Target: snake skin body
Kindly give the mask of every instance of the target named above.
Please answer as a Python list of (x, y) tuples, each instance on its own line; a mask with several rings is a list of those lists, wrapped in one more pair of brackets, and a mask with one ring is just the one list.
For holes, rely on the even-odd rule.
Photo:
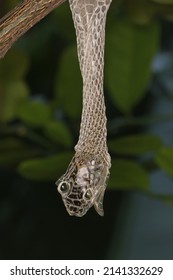
[(66, 172), (56, 183), (59, 191), (62, 196), (63, 201), (69, 214), (81, 217), (86, 213), (91, 206), (94, 206), (99, 215), (103, 215), (103, 199), (110, 168), (111, 162), (107, 147), (107, 132), (106, 125), (107, 121), (106, 117), (103, 86), (104, 52), (106, 15), (112, 0), (69, 0), (69, 2), (76, 31), (77, 42), (79, 63), (83, 81), (83, 107), (79, 139), (75, 149), (76, 153), (70, 163)]

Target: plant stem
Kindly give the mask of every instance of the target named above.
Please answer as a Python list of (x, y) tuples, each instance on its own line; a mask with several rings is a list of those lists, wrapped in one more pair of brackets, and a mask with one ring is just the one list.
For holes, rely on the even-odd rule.
[(24, 0), (23, 2), (18, 5), (11, 11), (3, 17), (0, 21), (0, 58), (3, 57), (13, 44), (18, 39), (27, 31), (38, 22), (58, 6), (62, 4), (66, 0)]

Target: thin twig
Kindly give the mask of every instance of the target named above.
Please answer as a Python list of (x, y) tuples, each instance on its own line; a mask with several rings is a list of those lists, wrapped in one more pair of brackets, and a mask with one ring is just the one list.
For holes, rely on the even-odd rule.
[(24, 0), (23, 2), (16, 6), (13, 10), (3, 17), (0, 21), (0, 58), (4, 56), (6, 53), (11, 47), (15, 41), (19, 38), (34, 25), (38, 22), (58, 6), (62, 4), (66, 0)]

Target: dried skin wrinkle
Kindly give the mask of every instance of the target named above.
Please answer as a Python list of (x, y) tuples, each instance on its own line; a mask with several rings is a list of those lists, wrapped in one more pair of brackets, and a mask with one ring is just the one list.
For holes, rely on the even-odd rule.
[(81, 122), (79, 139), (75, 149), (76, 153), (70, 163), (66, 172), (56, 183), (66, 208), (69, 214), (81, 217), (88, 211), (90, 207), (94, 206), (99, 215), (103, 215), (103, 202), (104, 194), (111, 164), (110, 156), (108, 152), (107, 143), (106, 115), (103, 88), (104, 49), (105, 39), (105, 25), (107, 13), (112, 0), (69, 0), (71, 10), (76, 32), (78, 53), (79, 63), (83, 81), (83, 106)]

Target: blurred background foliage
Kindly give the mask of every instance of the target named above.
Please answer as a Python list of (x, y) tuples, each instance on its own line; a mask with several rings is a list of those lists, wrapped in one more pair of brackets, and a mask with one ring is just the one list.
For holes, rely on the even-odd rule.
[[(113, 0), (107, 18), (105, 60), (105, 96), (108, 120), (108, 145), (112, 160), (111, 176), (108, 185), (108, 191), (117, 190), (117, 195), (125, 191), (139, 191), (162, 202), (172, 204), (173, 200), (173, 191), (164, 184), (161, 188), (157, 188), (159, 177), (153, 180), (153, 176), (159, 169), (170, 180), (173, 189), (173, 131), (172, 127), (173, 111), (173, 0)], [(4, 181), (11, 176), (15, 176), (26, 185), (51, 185), (64, 173), (74, 152), (73, 148), (78, 139), (82, 105), (82, 82), (77, 58), (75, 33), (68, 3), (66, 2), (59, 7), (33, 28), (14, 45), (4, 58), (0, 60), (0, 163), (2, 178), (6, 173)], [(21, 1), (7, 0), (1, 3), (0, 11), (1, 17)], [(117, 204), (116, 209), (120, 206), (115, 198), (111, 205)], [(114, 252), (111, 257), (115, 258), (120, 255)], [(76, 255), (70, 254), (68, 258), (72, 258)], [(10, 256), (15, 259), (15, 254)], [(60, 199), (55, 203), (61, 203)], [(91, 256), (86, 254), (84, 258)]]

